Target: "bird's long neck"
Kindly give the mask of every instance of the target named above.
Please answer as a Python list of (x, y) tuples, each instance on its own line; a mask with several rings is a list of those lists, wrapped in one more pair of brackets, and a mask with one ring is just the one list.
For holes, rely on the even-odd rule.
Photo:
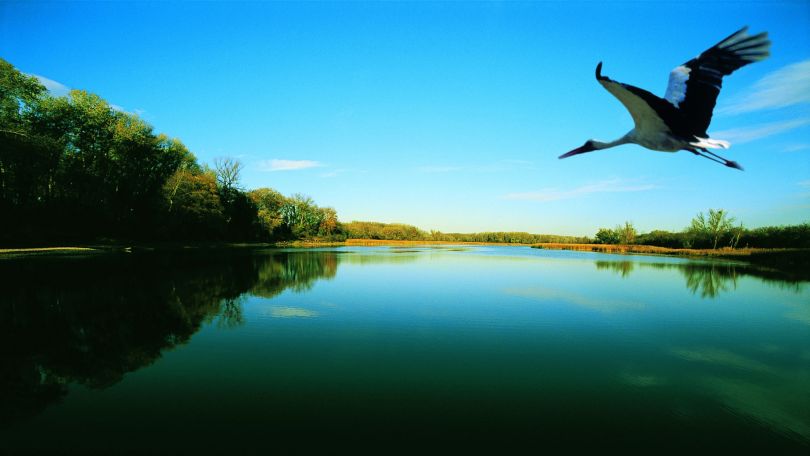
[(592, 143), (595, 149), (598, 150), (606, 149), (629, 143), (633, 142), (633, 130), (622, 137), (616, 140), (609, 142), (603, 142), (595, 140), (592, 140)]

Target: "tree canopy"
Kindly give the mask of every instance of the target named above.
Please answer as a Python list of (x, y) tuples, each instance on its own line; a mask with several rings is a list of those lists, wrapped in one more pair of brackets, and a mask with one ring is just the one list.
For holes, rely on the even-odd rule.
[(157, 133), (137, 115), (116, 109), (98, 95), (75, 89), (66, 96), (53, 98), (35, 78), (22, 74), (9, 63), (0, 58), (0, 136), (3, 146), (0, 152), (0, 206), (5, 222), (0, 235), (0, 242), (7, 244), (25, 244), (61, 241), (90, 241), (99, 239), (268, 241), (318, 237), (344, 239), (335, 209), (318, 207), (311, 198), (300, 195), (286, 197), (271, 189), (242, 190), (239, 181), (243, 164), (229, 156), (215, 160), (213, 171), (201, 165), (180, 140)]

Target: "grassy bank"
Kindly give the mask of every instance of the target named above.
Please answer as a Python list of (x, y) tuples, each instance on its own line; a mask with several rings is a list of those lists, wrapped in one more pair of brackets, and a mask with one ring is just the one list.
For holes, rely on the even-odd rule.
[(89, 247), (46, 247), (44, 248), (0, 248), (0, 258), (7, 258), (25, 256), (52, 255), (83, 255), (101, 253), (106, 250), (102, 249)]
[(232, 243), (212, 242), (180, 243), (176, 242), (136, 244), (121, 243), (95, 244), (80, 246), (62, 246), (26, 248), (0, 248), (0, 256), (21, 255), (62, 254), (71, 254), (165, 250), (182, 250), (240, 248), (332, 247), (337, 246), (423, 246), (446, 245), (496, 246), (529, 246), (533, 248), (553, 250), (568, 250), (623, 254), (668, 255), (695, 257), (727, 258), (744, 260), (751, 257), (770, 256), (783, 256), (787, 254), (798, 254), (810, 256), (810, 249), (764, 249), (756, 248), (734, 249), (727, 248), (719, 249), (681, 249), (641, 245), (550, 243), (524, 244), (514, 243), (445, 241), (354, 239), (348, 239), (343, 242), (330, 242), (313, 240), (307, 241), (292, 241), (272, 243)]
[(754, 266), (776, 270), (795, 280), (810, 280), (810, 249), (802, 248), (769, 249), (759, 248), (732, 249), (728, 248), (716, 249), (677, 249), (653, 246), (635, 245), (587, 244), (566, 244), (549, 243), (532, 245), (533, 248), (556, 250), (568, 250), (606, 253), (680, 256), (694, 258), (705, 258), (728, 259), (746, 262)]
[(586, 251), (606, 253), (625, 254), (669, 255), (695, 257), (705, 257), (735, 259), (745, 260), (753, 257), (776, 256), (810, 256), (810, 249), (802, 248), (784, 248), (780, 249), (752, 248), (745, 248), (733, 249), (729, 248), (711, 249), (695, 249), (675, 248), (641, 245), (588, 244), (574, 244), (544, 243), (542, 244), (533, 244), (531, 247), (541, 249)]
[(414, 240), (388, 240), (366, 239), (348, 239), (341, 245), (352, 246), (422, 246), (445, 245), (470, 245), (515, 246), (526, 246), (535, 244), (504, 243), (488, 242), (473, 242), (451, 241), (434, 241), (428, 240), (424, 241)]
[(810, 252), (810, 249), (768, 249), (752, 248), (732, 249), (728, 248), (714, 249), (696, 249), (672, 248), (643, 245), (603, 244), (572, 244), (552, 243), (532, 244), (533, 248), (556, 250), (568, 250), (623, 254), (640, 254), (671, 255), (697, 257), (736, 258), (743, 259), (755, 254), (790, 251), (797, 251)]

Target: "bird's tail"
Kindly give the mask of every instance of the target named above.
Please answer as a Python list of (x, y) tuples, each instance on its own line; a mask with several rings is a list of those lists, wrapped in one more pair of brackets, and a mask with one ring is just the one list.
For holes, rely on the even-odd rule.
[(731, 145), (728, 141), (720, 140), (705, 138), (695, 137), (695, 141), (688, 143), (694, 147), (708, 149), (728, 149)]

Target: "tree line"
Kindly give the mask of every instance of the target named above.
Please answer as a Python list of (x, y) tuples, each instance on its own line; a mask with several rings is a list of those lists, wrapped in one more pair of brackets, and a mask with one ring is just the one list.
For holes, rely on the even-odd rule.
[(216, 159), (212, 167), (199, 162), (180, 140), (155, 131), (137, 115), (116, 109), (98, 95), (73, 89), (68, 96), (53, 97), (35, 77), (25, 75), (0, 58), (0, 212), (0, 245), (23, 245), (127, 240), (140, 241), (214, 241), (269, 242), (300, 240), (342, 241), (348, 238), (391, 240), (510, 243), (571, 243), (644, 244), (677, 248), (758, 247), (810, 247), (810, 224), (750, 229), (735, 224), (724, 210), (710, 210), (706, 216), (699, 214), (688, 228), (680, 232), (654, 231), (640, 235), (630, 221), (615, 228), (601, 228), (594, 238), (537, 234), (522, 232), (445, 233), (438, 231), (425, 231), (411, 225), (362, 222), (341, 223), (334, 208), (318, 206), (311, 198), (300, 194), (286, 196), (270, 188), (246, 190), (239, 185), (242, 164), (231, 158)]
[(528, 244), (554, 242), (563, 243), (583, 243), (590, 242), (589, 238), (585, 237), (538, 234), (534, 234), (526, 232), (491, 232), (469, 233), (445, 233), (435, 230), (425, 231), (411, 225), (396, 223), (367, 222), (353, 221), (342, 225), (347, 237), (355, 239), (397, 240), (457, 242), (475, 242)]
[(708, 213), (700, 213), (692, 219), (690, 225), (678, 232), (655, 230), (643, 234), (639, 234), (631, 222), (627, 222), (614, 228), (599, 228), (592, 242), (602, 244), (631, 244), (678, 248), (714, 249), (721, 248), (810, 248), (810, 223), (784, 226), (770, 226), (750, 229), (745, 227), (723, 209), (709, 209)]
[(243, 165), (231, 158), (216, 159), (212, 167), (200, 163), (181, 141), (153, 131), (152, 127), (134, 114), (115, 109), (101, 96), (75, 89), (63, 97), (52, 97), (36, 78), (24, 74), (0, 58), (0, 140), (3, 146), (0, 152), (0, 211), (3, 215), (0, 244), (15, 245), (116, 240), (165, 241), (279, 241), (300, 240), (340, 241), (350, 238), (393, 240), (427, 240), (453, 242), (533, 243), (546, 242), (586, 242), (588, 238), (580, 237), (532, 234), (524, 232), (447, 233), (422, 230), (411, 225), (370, 222), (341, 223), (334, 208), (320, 207), (309, 197), (299, 194), (286, 196), (270, 188), (245, 190), (238, 184)]
[(41, 243), (102, 241), (122, 239), (152, 241), (179, 240), (250, 241), (275, 241), (317, 237), (328, 240), (344, 240), (335, 209), (320, 207), (304, 195), (284, 196), (269, 187), (246, 191), (238, 185), (242, 164), (229, 158), (216, 160), (213, 168), (201, 164), (180, 140), (159, 133), (136, 115), (116, 109), (98, 95), (73, 89), (68, 96), (53, 97), (35, 77), (25, 75), (0, 58), (0, 211), (2, 215), (0, 243), (20, 245)]

